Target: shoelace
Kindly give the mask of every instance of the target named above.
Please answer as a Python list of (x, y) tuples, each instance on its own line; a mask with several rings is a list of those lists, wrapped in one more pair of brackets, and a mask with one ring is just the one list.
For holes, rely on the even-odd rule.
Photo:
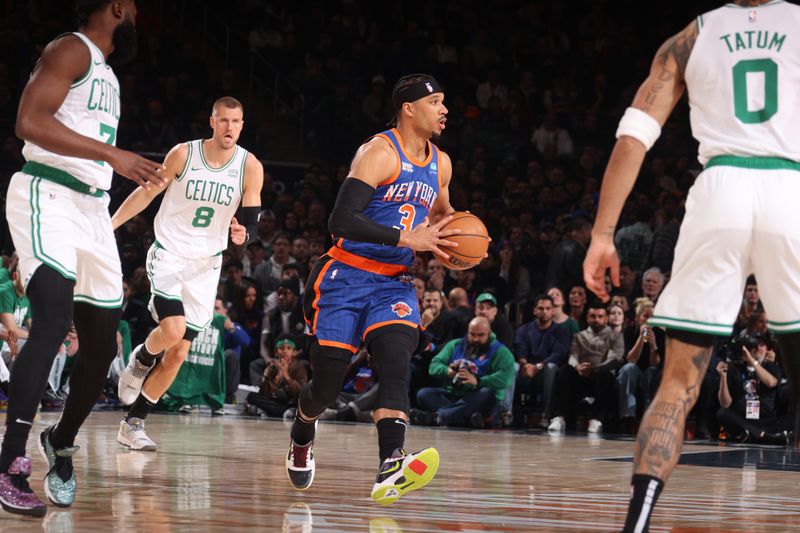
[(20, 491), (26, 493), (31, 493), (33, 492), (29, 485), (27, 480), (27, 476), (23, 476), (22, 474), (9, 474), (8, 476), (13, 486)]
[(308, 453), (310, 446), (301, 447), (297, 445), (293, 444), (292, 447), (292, 463), (297, 467), (303, 468), (307, 466), (307, 459)]

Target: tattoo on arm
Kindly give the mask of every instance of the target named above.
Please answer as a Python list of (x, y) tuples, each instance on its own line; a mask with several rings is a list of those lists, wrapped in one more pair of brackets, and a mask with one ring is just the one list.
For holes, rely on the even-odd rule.
[(662, 46), (657, 53), (656, 62), (666, 69), (664, 71), (670, 74), (669, 80), (673, 74), (666, 70), (669, 57), (673, 57), (678, 67), (678, 71), (681, 77), (684, 76), (686, 67), (688, 60), (697, 38), (697, 25), (693, 22), (679, 33), (667, 40)]

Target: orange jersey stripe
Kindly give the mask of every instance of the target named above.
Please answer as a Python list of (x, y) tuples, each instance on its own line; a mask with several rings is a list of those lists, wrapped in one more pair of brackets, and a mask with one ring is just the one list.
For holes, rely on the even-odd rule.
[(433, 149), (431, 145), (430, 141), (426, 141), (427, 152), (428, 152), (426, 159), (424, 161), (420, 161), (410, 155), (406, 149), (402, 138), (399, 132), (395, 127), (390, 131), (392, 131), (396, 137), (399, 145), (403, 153), (410, 162), (415, 165), (421, 167), (427, 166), (430, 162), (432, 158), (433, 153)]
[(389, 321), (379, 322), (368, 327), (364, 332), (363, 339), (372, 331), (380, 327), (395, 324), (402, 324), (407, 325), (413, 328), (419, 327), (419, 325), (413, 322), (405, 320), (391, 320)]
[(378, 133), (374, 137), (382, 139), (386, 141), (389, 145), (392, 150), (395, 154), (397, 159), (396, 164), (395, 170), (390, 178), (380, 183), (378, 186), (388, 185), (392, 183), (399, 177), (401, 170), (401, 160), (400, 156), (397, 152), (394, 145), (386, 134)]
[(408, 272), (407, 266), (381, 262), (360, 256), (338, 247), (334, 246), (327, 253), (328, 256), (349, 266), (362, 270), (391, 277), (400, 275)]
[(321, 283), (324, 278), (326, 273), (330, 266), (334, 261), (329, 261), (321, 270), (314, 284), (315, 298), (312, 303), (312, 308), (315, 310), (313, 324), (311, 329), (311, 333), (315, 335), (317, 323), (319, 316), (319, 310), (318, 303), (321, 296), (320, 290), (319, 288)]
[(357, 347), (348, 344), (335, 341), (323, 340), (318, 339), (318, 343), (323, 346), (339, 348), (348, 350), (354, 353), (357, 351)]

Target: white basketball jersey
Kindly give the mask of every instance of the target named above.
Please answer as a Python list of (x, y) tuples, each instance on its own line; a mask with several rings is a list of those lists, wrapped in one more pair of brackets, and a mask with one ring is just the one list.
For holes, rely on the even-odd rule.
[[(90, 59), (87, 72), (72, 84), (63, 103), (53, 117), (73, 131), (101, 142), (115, 145), (121, 108), (119, 83), (111, 67), (106, 64), (104, 55), (90, 39), (81, 33), (76, 32), (72, 34), (80, 38), (90, 50)], [(26, 140), (22, 152), (25, 159), (47, 165), (69, 173), (79, 181), (102, 190), (108, 190), (111, 185), (113, 170), (107, 162), (78, 158), (52, 153)]]
[(210, 168), (204, 156), (202, 139), (188, 142), (188, 158), (182, 173), (171, 182), (167, 189), (154, 222), (154, 232), (158, 244), (170, 252), (186, 258), (202, 258), (216, 255), (227, 247), (230, 223), (241, 201), (245, 168), (248, 152), (237, 144), (230, 160), (220, 168)]
[(697, 18), (699, 33), (687, 65), (685, 75), (691, 109), (691, 124), (693, 135), (699, 142), (699, 160), (703, 165), (713, 156), (726, 155), (776, 157), (800, 161), (800, 17), (800, 7), (778, 0), (755, 7), (740, 7), (734, 4), (728, 4)]

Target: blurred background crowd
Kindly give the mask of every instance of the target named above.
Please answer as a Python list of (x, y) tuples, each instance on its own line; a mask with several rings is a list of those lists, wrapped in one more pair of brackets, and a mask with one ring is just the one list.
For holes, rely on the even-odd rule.
[[(635, 1), (577, 0), (568, 2), (464, 1), (375, 3), (362, 0), (279, 2), (237, 0), (205, 2), (138, 0), (139, 55), (133, 63), (119, 70), (123, 107), (117, 145), (159, 159), (175, 143), (209, 136), (208, 118), (213, 100), (227, 94), (245, 103), (245, 128), (239, 143), (265, 161), (265, 181), (258, 241), (246, 247), (226, 250), (217, 302), (223, 346), (226, 402), (232, 403), (238, 383), (253, 386), (252, 412), (277, 417), (290, 410), (299, 385), (314, 376), (305, 361), (306, 327), (300, 306), (306, 277), (316, 259), (331, 246), (326, 220), (355, 150), (364, 139), (384, 129), (392, 113), (390, 95), (393, 82), (406, 73), (423, 72), (436, 76), (445, 89), (448, 125), (438, 144), (453, 160), (450, 200), (457, 210), (470, 210), (484, 221), (493, 240), (488, 259), (472, 270), (453, 272), (421, 253), (414, 268), (420, 309), (431, 341), (415, 358), (412, 384), (413, 422), (423, 424), (494, 426), (586, 427), (591, 431), (632, 431), (657, 386), (664, 357), (664, 333), (645, 324), (669, 276), (687, 191), (701, 169), (689, 127), (686, 101), (680, 103), (648, 157), (622, 216), (616, 238), (623, 271), (610, 306), (597, 304), (583, 286), (581, 266), (589, 241), (602, 176), (619, 119), (648, 71), (658, 44), (716, 3), (669, 6), (654, 21), (650, 9)], [(753, 279), (735, 330), (747, 332), (737, 345), (722, 338), (691, 427), (700, 434), (769, 439), (782, 431), (784, 384)], [(23, 162), (13, 127), (19, 94), (45, 43), (73, 26), (60, 5), (42, 0), (10, 0), (0, 4), (0, 176), (6, 183)], [(152, 222), (159, 201), (117, 232), (126, 285), (125, 318), (132, 346), (142, 341), (154, 324), (147, 309), (150, 293), (143, 259), (154, 238)], [(380, 384), (363, 350), (355, 356), (339, 403), (328, 418), (368, 419), (370, 391)], [(775, 395), (767, 429), (753, 428), (741, 405), (757, 394)], [(777, 382), (762, 383), (748, 370), (749, 357), (770, 364)], [(118, 177), (111, 192), (113, 211), (134, 185)], [(452, 365), (491, 350), (493, 365)], [(14, 247), (5, 226), (0, 234), (0, 250), (10, 259)], [(492, 391), (472, 384), (470, 376), (491, 374)]]

